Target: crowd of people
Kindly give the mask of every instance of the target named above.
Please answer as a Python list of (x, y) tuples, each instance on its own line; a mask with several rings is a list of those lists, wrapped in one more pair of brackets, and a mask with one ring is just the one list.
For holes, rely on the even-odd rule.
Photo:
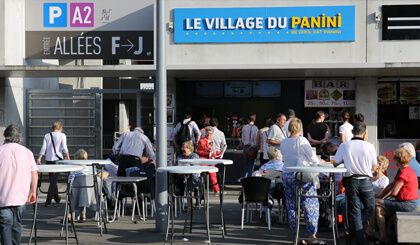
[[(294, 172), (282, 172), (284, 168), (296, 166), (302, 162), (314, 166), (330, 161), (330, 156), (334, 156), (333, 165), (336, 167), (342, 163), (348, 171), (336, 178), (337, 185), (342, 184), (342, 194), (337, 196), (340, 211), (348, 224), (346, 235), (349, 241), (355, 240), (359, 244), (365, 244), (367, 238), (382, 244), (390, 243), (390, 234), (387, 230), (387, 221), (396, 211), (411, 212), (420, 206), (419, 192), (420, 166), (418, 161), (420, 157), (420, 140), (415, 147), (409, 143), (401, 144), (394, 154), (394, 159), (399, 170), (394, 180), (390, 182), (386, 174), (389, 163), (388, 159), (382, 156), (377, 156), (374, 146), (367, 141), (367, 131), (362, 113), (351, 116), (347, 111), (341, 114), (342, 124), (339, 128), (339, 142), (335, 143), (329, 142), (329, 128), (325, 121), (325, 113), (319, 110), (306, 130), (306, 137), (304, 137), (302, 121), (297, 118), (293, 109), (289, 109), (286, 114), (280, 113), (273, 119), (266, 116), (261, 130), (256, 126), (256, 113), (248, 113), (247, 124), (242, 127), (242, 137), (244, 168), (241, 177), (262, 176), (274, 179), (270, 189), (270, 195), (280, 195), (285, 199), (290, 229), (295, 231), (295, 191), (296, 181)], [(20, 145), (22, 134), (21, 127), (12, 124), (4, 130), (5, 143), (0, 148), (0, 234), (2, 245), (7, 240), (20, 241), (20, 221), (6, 224), (2, 220), (20, 220), (27, 200), (32, 203), (36, 200), (35, 192), (38, 178), (37, 167), (45, 155), (46, 164), (55, 164), (57, 160), (70, 159), (66, 136), (61, 122), (55, 122), (52, 127), (52, 132), (45, 134), (42, 146), (36, 163), (32, 152)], [(176, 149), (176, 166), (181, 159), (211, 159), (222, 158), (227, 146), (224, 133), (218, 129), (218, 118), (204, 116), (201, 122), (201, 129), (192, 119), (191, 114), (185, 113), (185, 119), (176, 125), (171, 136)], [(155, 167), (154, 162), (156, 149), (139, 126), (132, 131), (124, 133), (114, 145), (108, 159), (111, 163), (106, 166), (106, 176), (128, 176), (127, 170), (135, 167), (141, 169)], [(304, 212), (307, 238), (299, 238), (299, 243), (318, 244), (326, 244), (317, 238), (320, 202), (315, 198), (303, 197), (300, 202)], [(90, 200), (95, 199), (92, 193), (74, 191), (71, 201), (79, 212), (82, 221), (86, 219), (86, 206), (95, 210), (96, 206)], [(61, 200), (57, 186), (58, 174), (50, 174), (50, 182), (45, 207), (52, 206), (52, 200), (59, 204)], [(315, 196), (319, 187), (314, 179), (325, 177), (321, 174), (301, 184), (303, 196)], [(80, 176), (95, 176), (95, 171), (90, 167), (84, 166), (83, 170), (70, 173), (71, 183)], [(220, 191), (216, 174), (210, 174), (212, 189), (217, 196)], [(112, 184), (106, 181), (104, 188), (112, 206)], [(75, 159), (88, 159), (87, 152), (80, 148), (75, 154)], [(254, 170), (258, 150), (261, 165), (257, 171)], [(15, 183), (24, 179), (28, 183), (24, 185)], [(19, 172), (19, 178), (11, 177)], [(23, 164), (10, 164), (16, 162)]]
[[(275, 123), (270, 126), (269, 118), (264, 118), (264, 126), (260, 131), (255, 125), (256, 117), (255, 113), (250, 113), (248, 117), (248, 124), (243, 127), (242, 134), (244, 165), (243, 177), (251, 176), (254, 162), (249, 153), (249, 148), (259, 149), (261, 153), (261, 168), (252, 175), (257, 176), (262, 176), (262, 169), (273, 169), (280, 171), (285, 167), (298, 166), (302, 161), (311, 166), (315, 166), (330, 160), (330, 156), (334, 156), (333, 163), (335, 167), (343, 163), (348, 172), (336, 175), (336, 186), (343, 186), (337, 198), (341, 212), (345, 218), (345, 235), (350, 243), (355, 240), (357, 244), (364, 244), (370, 239), (375, 244), (388, 244), (390, 232), (385, 230), (388, 220), (396, 211), (409, 212), (415, 210), (420, 206), (419, 192), (420, 166), (416, 158), (420, 158), (420, 140), (416, 147), (416, 151), (411, 143), (401, 144), (394, 154), (394, 159), (399, 170), (394, 180), (390, 184), (386, 172), (389, 163), (388, 159), (382, 156), (377, 156), (373, 144), (367, 142), (367, 129), (364, 121), (364, 117), (361, 113), (354, 115), (352, 123), (350, 114), (346, 111), (341, 114), (342, 124), (339, 128), (339, 142), (335, 143), (329, 142), (329, 126), (324, 122), (326, 114), (322, 111), (318, 111), (311, 123), (306, 129), (307, 135), (303, 138), (303, 126), (301, 120), (295, 116), (294, 110), (289, 109), (287, 115), (280, 113), (276, 116)], [(317, 198), (309, 198), (303, 197), (301, 201), (301, 206), (304, 212), (308, 240), (299, 238), (299, 243), (318, 244), (325, 244), (325, 242), (316, 238), (318, 227), (320, 203)], [(286, 172), (279, 177), (285, 196), (290, 228), (295, 231), (295, 172)], [(320, 177), (327, 177), (321, 173), (319, 176), (312, 176), (312, 180), (302, 183), (302, 196), (316, 196), (319, 181), (314, 180)], [(268, 153), (276, 148), (279, 153), (275, 159), (283, 164), (272, 164), (267, 168), (267, 159), (273, 160)]]

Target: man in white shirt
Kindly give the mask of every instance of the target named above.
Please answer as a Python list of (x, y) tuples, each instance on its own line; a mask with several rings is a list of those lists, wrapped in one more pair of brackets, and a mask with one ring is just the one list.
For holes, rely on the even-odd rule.
[[(354, 126), (353, 130), (354, 138), (350, 141), (341, 144), (338, 149), (335, 155), (334, 162), (335, 167), (344, 162), (344, 165), (347, 170), (347, 172), (343, 174), (343, 184), (346, 189), (346, 199), (347, 203), (348, 217), (350, 228), (351, 239), (356, 239), (357, 244), (365, 244), (363, 225), (368, 221), (374, 210), (375, 205), (373, 189), (371, 180), (372, 176), (372, 171), (375, 171), (377, 167), (377, 161), (375, 148), (372, 144), (363, 140), (366, 133), (366, 125), (362, 122), (357, 122)], [(360, 209), (360, 203), (363, 203), (364, 208)]]
[(283, 113), (279, 113), (276, 118), (276, 124), (272, 125), (269, 130), (267, 142), (270, 145), (274, 147), (278, 150), (278, 154), (277, 159), (283, 162), (283, 158), (280, 152), (280, 148), (281, 142), (283, 139), (287, 138), (286, 132), (285, 132), (284, 128), (286, 121), (286, 117)]

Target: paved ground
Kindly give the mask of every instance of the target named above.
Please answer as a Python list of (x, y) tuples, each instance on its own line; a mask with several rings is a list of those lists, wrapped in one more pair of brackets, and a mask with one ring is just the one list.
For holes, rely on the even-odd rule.
[[(210, 212), (212, 227), (210, 232), (212, 244), (292, 244), (293, 233), (287, 224), (281, 225), (275, 219), (269, 232), (265, 219), (254, 218), (252, 224), (246, 224), (243, 231), (240, 226), (241, 214), (241, 205), (237, 202), (238, 193), (240, 190), (240, 185), (228, 185), (225, 197), (225, 212), (228, 235), (223, 239), (221, 236), (221, 230), (217, 229), (220, 222), (218, 197), (211, 196), (211, 202)], [(76, 223), (76, 229), (79, 239), (79, 244), (135, 244), (139, 243), (154, 244), (163, 244), (165, 239), (165, 234), (156, 232), (155, 229), (155, 220), (149, 216), (145, 222), (137, 219), (137, 224), (133, 224), (130, 220), (131, 216), (122, 217), (116, 222), (107, 224), (108, 232), (101, 236), (93, 217), (94, 213), (88, 211), (88, 220), (83, 223)], [(50, 207), (44, 207), (46, 194), (40, 194), (39, 200), (40, 202), (38, 213), (39, 220), (38, 225), (38, 236), (54, 236), (60, 233), (61, 227), (60, 223), (64, 210), (64, 204), (54, 204)], [(188, 233), (182, 237), (182, 230), (184, 222), (184, 215), (178, 216), (176, 221), (175, 238), (176, 244), (203, 244), (206, 239), (205, 227), (203, 221), (203, 210), (197, 210), (194, 214), (194, 228), (192, 234)], [(22, 244), (28, 243), (33, 214), (32, 206), (28, 206), (24, 216), (23, 227)], [(65, 244), (65, 241), (49, 240), (39, 240), (38, 244)], [(317, 237), (332, 238), (331, 231), (320, 231)], [(190, 239), (188, 242), (182, 242), (183, 237)], [(75, 240), (71, 239), (69, 244), (75, 244)], [(304, 235), (305, 228), (302, 225), (301, 230)], [(277, 218), (277, 215), (272, 215), (272, 219)], [(345, 244), (344, 240), (341, 240), (341, 244)], [(330, 242), (327, 244), (334, 244)]]

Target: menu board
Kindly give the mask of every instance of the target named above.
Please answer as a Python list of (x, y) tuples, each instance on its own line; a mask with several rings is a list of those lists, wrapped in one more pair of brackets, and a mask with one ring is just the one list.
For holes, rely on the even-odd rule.
[(402, 104), (420, 104), (419, 92), (420, 84), (419, 82), (401, 82), (400, 85), (400, 100)]
[(355, 80), (305, 80), (305, 107), (355, 107)]
[(378, 104), (396, 104), (397, 102), (397, 84), (395, 83), (378, 83), (377, 88), (377, 92)]
[(252, 81), (242, 82), (234, 82), (228, 81), (230, 82), (225, 82), (224, 89), (225, 98), (226, 97), (252, 97), (252, 89), (253, 83)]

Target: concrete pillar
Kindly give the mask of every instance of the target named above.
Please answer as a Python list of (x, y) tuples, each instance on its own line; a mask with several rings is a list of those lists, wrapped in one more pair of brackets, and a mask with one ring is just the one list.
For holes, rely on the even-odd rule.
[(356, 77), (356, 101), (355, 112), (364, 114), (365, 120), (365, 124), (367, 125), (368, 135), (368, 141), (373, 144), (374, 144), (376, 149), (378, 148), (377, 139), (377, 129), (378, 125), (377, 120), (378, 115), (377, 96), (377, 77)]
[(130, 131), (129, 124), (129, 116), (128, 118), (129, 113), (127, 110), (127, 108), (124, 101), (119, 101), (119, 132), (125, 132)]

